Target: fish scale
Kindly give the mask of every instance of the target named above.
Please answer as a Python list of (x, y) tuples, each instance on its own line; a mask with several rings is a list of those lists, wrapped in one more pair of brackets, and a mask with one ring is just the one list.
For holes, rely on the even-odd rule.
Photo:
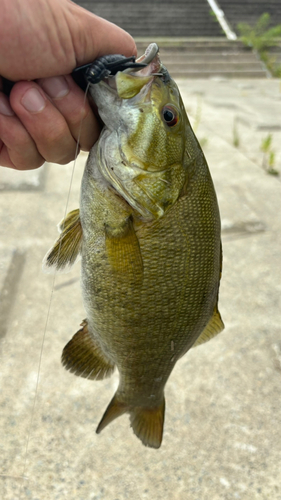
[(136, 73), (118, 72), (114, 78), (115, 85), (106, 80), (91, 86), (91, 92), (105, 125), (99, 140), (90, 153), (83, 177), (79, 210), (71, 212), (61, 226), (61, 236), (45, 259), (46, 265), (62, 268), (82, 253), (82, 293), (87, 316), (80, 329), (65, 347), (62, 356), (63, 365), (75, 374), (93, 379), (101, 379), (110, 375), (116, 366), (119, 373), (119, 386), (97, 429), (98, 433), (114, 419), (127, 412), (134, 432), (146, 446), (159, 448), (162, 440), (165, 409), (164, 388), (176, 362), (192, 347), (208, 340), (220, 332), (224, 326), (217, 307), (221, 267), (220, 218), (215, 191), (204, 155), (189, 123), (177, 86), (163, 66), (154, 45), (146, 51), (147, 68)]

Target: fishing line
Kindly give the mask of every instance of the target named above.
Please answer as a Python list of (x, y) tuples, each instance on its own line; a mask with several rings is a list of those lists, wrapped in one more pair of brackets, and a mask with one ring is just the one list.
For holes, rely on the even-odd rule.
[[(57, 269), (55, 268), (52, 284), (51, 292), (48, 304), (46, 320), (42, 339), (40, 352), (38, 364), (37, 376), (34, 399), (33, 403), (28, 434), (25, 448), (25, 452), (23, 472), (21, 478), (28, 480), (29, 478), (25, 475), (27, 463), (28, 451), (29, 444), (31, 435), (31, 429), (33, 424), (34, 418), (35, 408), (37, 400), (40, 374), (44, 346), (47, 329), (49, 321), (50, 314), (53, 297), (55, 286), (55, 282), (57, 274)], [(79, 154), (79, 147), (84, 117), (82, 117), (79, 128), (74, 160), (71, 173), (70, 182), (67, 197), (64, 214), (64, 221), (67, 214), (70, 196), (78, 154)], [(84, 95), (83, 110), (85, 107), (88, 91), (90, 85), (88, 82)], [(58, 261), (60, 255), (62, 240), (61, 240), (59, 245), (58, 254)], [(23, 488), (23, 482), (20, 491), (20, 495), (21, 495)], [(25, 483), (26, 486), (28, 483)], [(63, 232), (63, 226), (62, 229)]]

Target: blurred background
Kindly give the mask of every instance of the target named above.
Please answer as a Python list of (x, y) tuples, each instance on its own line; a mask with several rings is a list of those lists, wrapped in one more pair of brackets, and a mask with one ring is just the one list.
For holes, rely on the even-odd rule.
[[(281, 448), (280, 433), (281, 411), (281, 218), (281, 84), (281, 0), (203, 0), (135, 1), (76, 2), (85, 8), (121, 26), (135, 36), (140, 56), (150, 42), (158, 42), (160, 49), (160, 57), (178, 83), (191, 123), (205, 153), (215, 185), (221, 211), (224, 264), (220, 296), (220, 310), (226, 326), (224, 332), (210, 342), (192, 350), (178, 362), (166, 387), (166, 417), (163, 444), (158, 451), (145, 448), (132, 433), (127, 414), (116, 420), (98, 437), (94, 430), (118, 384), (118, 374), (100, 383), (77, 378), (62, 368), (60, 358), (62, 349), (78, 328), (85, 313), (82, 305), (79, 280), (79, 264), (68, 274), (54, 276), (42, 274), (41, 261), (57, 236), (56, 224), (63, 218), (72, 174), (72, 165), (47, 164), (35, 171), (21, 172), (0, 168), (0, 496), (3, 500), (122, 500), (126, 499), (181, 500), (281, 499)], [(87, 155), (81, 152), (75, 167), (68, 210), (78, 207), (80, 183)]]

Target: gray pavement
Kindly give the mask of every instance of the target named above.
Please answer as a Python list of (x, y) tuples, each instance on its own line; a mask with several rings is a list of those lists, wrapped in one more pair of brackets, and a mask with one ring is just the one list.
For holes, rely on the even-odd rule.
[[(158, 451), (144, 448), (129, 427), (128, 416), (122, 416), (97, 436), (94, 431), (117, 385), (117, 373), (109, 380), (94, 382), (75, 377), (63, 369), (60, 362), (62, 348), (76, 330), (84, 315), (79, 286), (79, 264), (68, 274), (54, 276), (41, 274), (41, 260), (57, 235), (56, 225), (64, 215), (72, 166), (46, 165), (40, 171), (28, 173), (13, 172), (9, 181), (7, 171), (0, 169), (1, 242), (0, 247), (0, 355), (1, 359), (0, 378), (0, 498), (7, 500), (139, 500), (233, 500), (281, 500), (281, 333), (280, 329), (281, 255), (281, 178), (270, 175), (262, 168), (261, 141), (271, 132), (276, 169), (281, 171), (281, 88), (278, 80), (235, 81), (201, 80), (180, 80), (179, 85), (192, 122), (201, 141), (214, 179), (220, 206), (223, 231), (224, 265), (220, 297), (220, 308), (226, 327), (225, 331), (209, 343), (192, 350), (178, 363), (166, 387), (166, 418), (163, 445)], [(69, 210), (77, 206), (81, 176), (86, 155), (81, 154), (77, 164), (71, 191)], [(236, 132), (239, 136), (239, 147), (233, 147)], [(233, 133), (233, 122), (238, 130)]]

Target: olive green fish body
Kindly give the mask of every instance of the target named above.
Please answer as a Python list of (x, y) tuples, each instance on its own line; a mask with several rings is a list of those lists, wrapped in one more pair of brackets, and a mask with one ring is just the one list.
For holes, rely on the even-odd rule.
[(157, 448), (161, 445), (165, 410), (164, 387), (178, 359), (192, 347), (210, 339), (224, 328), (217, 306), (221, 269), (220, 218), (215, 191), (205, 158), (190, 125), (177, 87), (160, 61), (153, 43), (140, 61), (151, 59), (147, 67), (136, 74), (118, 72), (115, 78), (92, 86), (91, 92), (105, 125), (99, 140), (90, 153), (83, 177), (79, 210), (71, 212), (60, 225), (61, 235), (52, 250), (47, 254), (45, 264), (60, 269), (74, 262), (78, 254), (82, 254), (82, 291), (87, 317), (78, 331), (64, 349), (62, 359), (64, 366), (75, 374), (92, 379), (102, 379), (110, 375), (117, 366), (119, 374), (119, 386), (98, 427), (98, 433), (113, 420), (124, 413), (129, 412), (132, 429), (145, 445)]
[[(207, 324), (213, 313), (217, 300), (220, 266), (220, 227), (216, 197), (203, 154), (200, 153), (189, 172), (188, 194), (183, 194), (167, 214), (156, 222), (141, 224), (136, 216), (135, 229), (143, 265), (143, 279), (138, 281), (138, 264), (127, 277), (125, 268), (123, 276), (113, 270), (107, 255), (104, 226), (122, 225), (131, 216), (134, 222), (134, 211), (110, 189), (106, 189), (98, 179), (89, 179), (89, 168), (84, 175), (80, 214), (83, 231), (82, 274), (84, 300), (91, 332), (107, 356), (118, 368), (120, 375), (120, 393), (124, 402), (130, 405), (153, 405), (162, 395), (164, 386), (177, 360), (190, 348)], [(84, 224), (89, 226), (84, 232)], [(84, 222), (84, 209), (86, 214)]]

